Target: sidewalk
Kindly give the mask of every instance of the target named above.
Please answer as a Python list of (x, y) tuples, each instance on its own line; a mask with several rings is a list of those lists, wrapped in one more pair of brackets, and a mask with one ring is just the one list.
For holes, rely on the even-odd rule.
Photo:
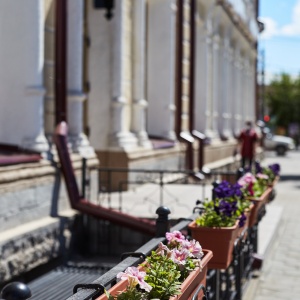
[(265, 165), (276, 162), (280, 163), (281, 167), (281, 179), (276, 187), (277, 195), (273, 203), (269, 204), (267, 208), (267, 214), (259, 225), (259, 253), (265, 257), (263, 267), (258, 277), (252, 279), (244, 295), (243, 300), (300, 299), (300, 286), (299, 282), (300, 276), (300, 226), (299, 222), (300, 218), (300, 203), (299, 199), (300, 179), (300, 152), (289, 152), (286, 157), (276, 157), (272, 154), (261, 163)]

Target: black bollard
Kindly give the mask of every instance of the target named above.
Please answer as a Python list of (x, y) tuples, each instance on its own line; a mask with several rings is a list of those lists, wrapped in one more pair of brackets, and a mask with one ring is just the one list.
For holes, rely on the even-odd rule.
[(244, 169), (243, 168), (239, 168), (237, 171), (237, 182), (244, 174)]
[(162, 206), (161, 206), (156, 210), (156, 214), (158, 214), (158, 217), (156, 221), (156, 237), (165, 237), (166, 231), (167, 233), (170, 229), (170, 226), (168, 216), (170, 213), (170, 212), (169, 208)]
[(212, 184), (213, 187), (212, 192), (212, 199), (215, 200), (216, 198), (215, 192), (215, 188), (217, 188), (220, 183), (217, 179), (216, 182), (215, 180)]
[(5, 300), (23, 300), (28, 299), (32, 296), (31, 291), (28, 286), (23, 283), (19, 282), (13, 282), (4, 286), (4, 288), (3, 288), (0, 296)]

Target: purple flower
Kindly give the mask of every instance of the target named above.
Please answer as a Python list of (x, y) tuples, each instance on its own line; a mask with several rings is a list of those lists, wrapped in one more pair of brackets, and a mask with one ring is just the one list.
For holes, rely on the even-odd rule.
[(261, 173), (263, 172), (263, 168), (261, 166), (259, 162), (255, 162), (255, 172), (256, 174)]
[(243, 212), (239, 218), (239, 226), (240, 228), (244, 226), (245, 224), (245, 222), (247, 218)]
[(280, 169), (280, 165), (276, 163), (268, 166), (274, 174), (275, 176), (279, 175)]
[(221, 200), (219, 204), (219, 209), (220, 213), (224, 214), (225, 216), (230, 217), (236, 212), (237, 208), (237, 203), (236, 201), (232, 202), (228, 202), (224, 200)]
[(223, 198), (230, 197), (231, 195), (231, 188), (230, 183), (224, 180), (215, 188), (214, 189), (215, 194), (217, 198)]
[(232, 190), (233, 196), (240, 197), (242, 197), (243, 194), (241, 189), (242, 187), (243, 186), (238, 183), (234, 183), (236, 184), (232, 185)]
[(232, 185), (228, 182), (224, 180), (214, 189), (215, 194), (217, 198), (225, 198), (238, 197), (242, 197), (242, 193), (241, 189), (242, 187), (240, 184), (236, 183)]

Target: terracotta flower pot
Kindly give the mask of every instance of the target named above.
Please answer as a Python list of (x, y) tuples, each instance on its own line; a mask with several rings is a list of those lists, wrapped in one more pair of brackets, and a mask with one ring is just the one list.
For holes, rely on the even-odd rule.
[(246, 219), (245, 223), (243, 227), (239, 227), (238, 232), (238, 236), (242, 235), (244, 232), (244, 236), (243, 240), (245, 240), (247, 236), (247, 230), (249, 227), (250, 221), (249, 223), (250, 219), (250, 217), (253, 207), (254, 209), (254, 205), (252, 202), (249, 208), (250, 209), (247, 209), (244, 213), (246, 217)]
[(278, 183), (280, 176), (276, 176), (272, 183), (269, 184), (270, 187), (273, 187)]
[(267, 203), (270, 195), (272, 191), (272, 187), (268, 187), (265, 191), (259, 198), (250, 197), (247, 199), (251, 200), (254, 205), (253, 209), (251, 211), (249, 219), (249, 227), (251, 227), (255, 225), (258, 221), (258, 213), (261, 207)]
[[(170, 298), (170, 300), (188, 300), (192, 299), (193, 296), (200, 285), (206, 286), (206, 277), (208, 266), (209, 261), (212, 259), (213, 255), (212, 251), (208, 250), (203, 250), (204, 253), (204, 257), (203, 257), (201, 262), (202, 266), (202, 270), (198, 268), (191, 272), (190, 274), (181, 285), (181, 294)], [(202, 290), (196, 299), (202, 299), (204, 295)]]
[(233, 254), (234, 242), (238, 236), (239, 232), (238, 221), (234, 226), (230, 227), (202, 227), (196, 225), (195, 220), (188, 225), (189, 230), (190, 228), (192, 238), (196, 240), (201, 244), (204, 249), (210, 249), (213, 253), (213, 258), (209, 261), (208, 266), (209, 269), (227, 269), (233, 258)]
[[(203, 250), (204, 256), (201, 261), (202, 266), (202, 270), (198, 268), (191, 272), (184, 282), (182, 283), (181, 288), (181, 294), (170, 298), (170, 300), (190, 300), (193, 296), (198, 287), (202, 284), (202, 285), (206, 286), (206, 278), (208, 263), (211, 259), (213, 255), (212, 251), (208, 250)], [(107, 291), (113, 296), (116, 296), (121, 292), (125, 290), (128, 284), (128, 280), (122, 280), (118, 282), (111, 288)], [(96, 300), (108, 300), (107, 296), (103, 293), (100, 297), (96, 298)], [(204, 296), (202, 291), (198, 296), (199, 300)]]

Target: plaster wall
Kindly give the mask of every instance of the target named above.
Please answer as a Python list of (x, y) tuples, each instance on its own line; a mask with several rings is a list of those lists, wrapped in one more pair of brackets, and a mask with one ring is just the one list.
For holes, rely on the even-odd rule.
[(105, 18), (105, 11), (94, 9), (92, 0), (89, 0), (87, 5), (88, 25), (88, 34), (90, 41), (90, 45), (88, 49), (88, 80), (90, 87), (90, 91), (88, 94), (88, 100), (87, 104), (88, 110), (88, 124), (90, 133), (89, 138), (92, 146), (96, 149), (106, 149), (108, 145), (109, 126), (111, 117), (112, 69), (111, 70), (112, 60), (112, 42), (113, 24)]
[(43, 120), (43, 108), (42, 101), (44, 93), (42, 76), (44, 55), (44, 36), (42, 24), (44, 16), (43, 1), (37, 0), (22, 1), (20, 2), (5, 0), (0, 2), (0, 38), (1, 42), (0, 55), (0, 102), (1, 106), (0, 131), (0, 142), (21, 145), (27, 144), (43, 135), (42, 118)]

